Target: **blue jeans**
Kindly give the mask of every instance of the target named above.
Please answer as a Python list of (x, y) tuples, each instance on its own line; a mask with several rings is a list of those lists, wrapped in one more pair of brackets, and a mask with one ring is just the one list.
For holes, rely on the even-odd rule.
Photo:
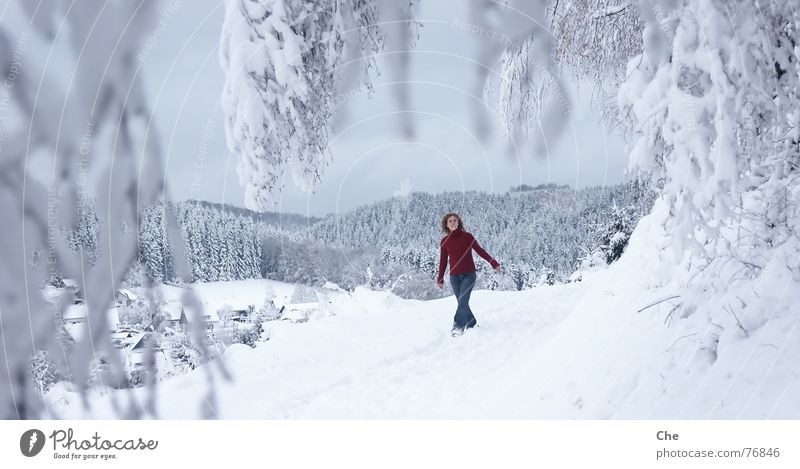
[(469, 272), (458, 275), (450, 275), (450, 280), (458, 305), (454, 319), (454, 327), (467, 328), (473, 327), (478, 323), (469, 306), (469, 299), (477, 278), (476, 272)]

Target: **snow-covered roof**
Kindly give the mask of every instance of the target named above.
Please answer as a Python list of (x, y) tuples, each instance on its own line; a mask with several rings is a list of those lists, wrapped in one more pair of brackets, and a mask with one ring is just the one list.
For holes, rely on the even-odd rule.
[[(69, 305), (64, 311), (61, 318), (66, 321), (84, 321), (87, 319), (88, 311), (87, 304), (79, 304)], [(106, 310), (107, 316), (106, 316), (108, 323), (115, 327), (119, 322), (119, 315), (116, 307), (113, 307)]]
[[(184, 309), (183, 304), (182, 303), (173, 301), (162, 306), (162, 310), (168, 315), (170, 320), (176, 321), (180, 320), (182, 313), (185, 313), (187, 320), (191, 321), (193, 318), (192, 308)], [(215, 322), (220, 321), (216, 311), (205, 308), (204, 313), (205, 321), (210, 322)]]
[(113, 343), (121, 348), (132, 348), (144, 337), (145, 333), (139, 330), (130, 328), (125, 328), (112, 331), (110, 335), (112, 343)]
[(148, 332), (140, 332), (139, 335), (135, 336), (133, 341), (132, 341), (130, 346), (131, 350), (141, 349), (147, 343), (147, 339), (151, 337), (152, 333)]
[(182, 303), (173, 301), (162, 305), (161, 310), (166, 313), (170, 320), (176, 321), (180, 320), (183, 312), (183, 307)]
[[(64, 328), (73, 340), (78, 341), (83, 339), (89, 326), (86, 321), (86, 315), (80, 317), (78, 322), (70, 322), (64, 324)], [(108, 315), (108, 320), (106, 324), (106, 328), (111, 334), (118, 326), (119, 321), (116, 313), (116, 309), (112, 308), (107, 311)], [(84, 305), (73, 305), (76, 306), (86, 306)], [(75, 318), (78, 319), (77, 315)]]
[(129, 298), (130, 300), (134, 300), (138, 299), (138, 295), (132, 290), (127, 288), (123, 288), (116, 291), (119, 293)]
[(77, 304), (75, 305), (70, 305), (63, 311), (62, 318), (65, 320), (77, 320), (81, 319), (85, 320), (87, 316), (88, 312), (86, 304)]
[(147, 344), (146, 339), (152, 335), (149, 332), (137, 331), (124, 341), (123, 344), (124, 344), (123, 349), (127, 350), (134, 351), (145, 348), (143, 345)]
[(74, 324), (65, 324), (64, 329), (75, 342), (80, 341), (83, 337), (87, 328), (86, 323), (78, 323)]
[(42, 293), (46, 301), (51, 303), (55, 303), (61, 299), (61, 295), (65, 292), (63, 288), (58, 288), (48, 284), (42, 289)]
[(204, 318), (206, 322), (217, 322), (219, 321), (219, 317), (216, 311), (210, 309), (206, 307), (203, 311), (204, 315)]
[(247, 315), (248, 311), (248, 309), (230, 309), (232, 310), (228, 310), (227, 313), (238, 316)]
[(188, 288), (180, 285), (170, 284), (162, 284), (156, 288), (158, 288), (163, 298), (168, 302), (179, 302), (187, 292)]

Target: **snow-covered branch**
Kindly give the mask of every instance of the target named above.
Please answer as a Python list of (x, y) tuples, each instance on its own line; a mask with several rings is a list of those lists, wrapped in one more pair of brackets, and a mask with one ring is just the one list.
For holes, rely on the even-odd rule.
[[(65, 2), (47, 1), (34, 6), (31, 2), (18, 2), (24, 14), (30, 15), (31, 32), (19, 24), (0, 27), (6, 47), (0, 47), (0, 64), (5, 78), (3, 112), (12, 112), (15, 121), (23, 122), (28, 134), (13, 133), (1, 152), (0, 211), (5, 216), (0, 238), (0, 331), (0, 344), (6, 368), (0, 375), (0, 417), (5, 418), (36, 418), (53, 417), (43, 405), (30, 376), (31, 357), (45, 351), (57, 364), (62, 376), (68, 376), (83, 393), (89, 379), (90, 363), (104, 354), (110, 365), (105, 384), (113, 384), (120, 376), (121, 365), (111, 350), (106, 327), (106, 309), (113, 299), (114, 290), (137, 255), (137, 237), (124, 236), (109, 227), (137, 226), (137, 203), (152, 204), (163, 188), (159, 147), (150, 126), (152, 116), (145, 100), (137, 55), (144, 38), (153, 27), (159, 2), (141, 0), (116, 3), (78, 2), (65, 9)], [(79, 279), (79, 288), (84, 294), (90, 327), (74, 347), (65, 350), (55, 331), (57, 320), (69, 304), (64, 297), (56, 304), (47, 303), (40, 290), (56, 274)], [(95, 238), (87, 237), (88, 246), (60, 233), (74, 228), (93, 230), (87, 223), (85, 207), (80, 204), (89, 196), (98, 200), (98, 212), (106, 228)], [(53, 154), (52, 167), (44, 176), (27, 162), (36, 154)], [(51, 48), (61, 54), (59, 66), (38, 64), (42, 51)], [(76, 256), (72, 252), (93, 246), (101, 246), (90, 259)], [(66, 34), (57, 35), (55, 26), (64, 22)], [(17, 36), (15, 45), (7, 38)], [(121, 415), (134, 416), (121, 410)]]
[[(229, 150), (239, 156), (238, 175), (245, 188), (245, 203), (248, 208), (264, 211), (275, 202), (274, 196), (287, 167), (291, 167), (295, 182), (306, 189), (311, 189), (319, 180), (330, 159), (327, 140), (332, 128), (333, 107), (345, 49), (352, 55), (377, 52), (382, 43), (375, 24), (376, 18), (374, 0), (308, 2), (299, 0), (225, 0), (225, 16), (220, 51), (220, 61), (226, 76), (222, 102), (226, 117), (226, 132)], [(363, 64), (367, 75), (374, 66), (373, 58), (365, 58)]]

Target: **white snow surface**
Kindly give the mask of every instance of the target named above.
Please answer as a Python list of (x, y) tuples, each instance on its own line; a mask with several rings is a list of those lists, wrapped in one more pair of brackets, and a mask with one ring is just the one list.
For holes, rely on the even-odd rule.
[[(354, 293), (331, 292), (323, 313), (302, 324), (278, 321), (264, 323), (269, 338), (253, 349), (236, 343), (222, 355), (233, 380), (225, 381), (217, 363), (205, 364), (189, 373), (163, 380), (153, 389), (92, 391), (90, 411), (83, 410), (79, 396), (59, 384), (46, 396), (54, 412), (62, 418), (116, 418), (111, 400), (141, 407), (146, 418), (199, 418), (207, 402), (214, 403), (216, 417), (228, 419), (650, 419), (800, 419), (800, 330), (794, 306), (800, 301), (800, 282), (778, 268), (766, 269), (754, 285), (769, 285), (760, 289), (765, 320), (758, 324), (747, 322), (745, 313), (738, 314), (749, 334), (743, 335), (732, 315), (718, 313), (730, 293), (754, 305), (742, 287), (701, 301), (667, 283), (658, 287), (644, 283), (666, 267), (643, 256), (657, 233), (651, 216), (634, 233), (626, 255), (609, 269), (584, 273), (581, 282), (516, 292), (474, 291), (470, 303), (480, 326), (456, 338), (448, 336), (456, 302), (453, 296), (433, 301), (405, 300), (388, 293), (358, 288)], [(256, 280), (197, 285), (201, 298), (249, 295), (259, 306), (267, 283), (278, 296), (288, 296), (293, 286), (275, 282)], [(675, 299), (644, 307), (679, 294), (693, 307), (678, 308), (671, 314)], [(144, 404), (150, 392), (157, 393), (156, 415), (148, 412)], [(217, 384), (215, 398), (207, 401), (209, 373)]]

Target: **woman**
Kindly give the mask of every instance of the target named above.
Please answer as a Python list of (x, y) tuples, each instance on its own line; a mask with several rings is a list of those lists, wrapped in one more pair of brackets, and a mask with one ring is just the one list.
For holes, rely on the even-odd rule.
[(443, 279), (445, 267), (449, 258), (450, 270), (450, 281), (458, 303), (451, 335), (456, 336), (463, 334), (464, 330), (476, 326), (477, 322), (469, 306), (469, 298), (477, 277), (471, 251), (473, 249), (482, 257), (489, 262), (496, 272), (500, 272), (500, 264), (494, 259), (481, 247), (470, 233), (464, 230), (463, 224), (458, 214), (454, 213), (448, 213), (442, 218), (441, 227), (444, 234), (440, 244), (440, 260), (437, 279), (437, 287), (441, 289), (445, 283)]

